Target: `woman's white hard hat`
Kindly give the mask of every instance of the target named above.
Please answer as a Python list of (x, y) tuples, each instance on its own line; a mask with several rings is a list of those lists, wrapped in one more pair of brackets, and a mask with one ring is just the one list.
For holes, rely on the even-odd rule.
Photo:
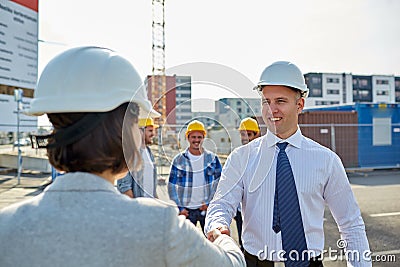
[(105, 112), (110, 111), (127, 102), (136, 102), (140, 107), (140, 113), (139, 117), (157, 117), (161, 115), (153, 109), (151, 104), (147, 97), (145, 87), (140, 77), (135, 69), (130, 62), (110, 49), (98, 47), (87, 46), (70, 49), (58, 55), (49, 62), (44, 69), (37, 84), (34, 94), (34, 98), (31, 103), (30, 109), (25, 113), (38, 116), (47, 113), (92, 112)]

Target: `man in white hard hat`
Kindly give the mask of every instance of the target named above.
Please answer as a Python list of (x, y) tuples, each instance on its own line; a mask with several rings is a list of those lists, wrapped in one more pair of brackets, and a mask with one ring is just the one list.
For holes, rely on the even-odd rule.
[(137, 197), (153, 197), (158, 198), (157, 193), (157, 171), (155, 163), (154, 156), (149, 146), (153, 143), (153, 138), (155, 134), (157, 127), (154, 122), (154, 118), (140, 118), (138, 124), (141, 131), (142, 139), (142, 144), (140, 150), (142, 157), (143, 162), (142, 167), (139, 171), (133, 172), (128, 172), (125, 177), (117, 181), (117, 187), (120, 192), (127, 195), (132, 198)]
[(114, 186), (114, 181), (126, 175), (128, 168), (138, 169), (141, 160), (138, 148), (141, 142), (137, 118), (160, 115), (152, 110), (140, 78), (133, 66), (124, 58), (111, 50), (97, 47), (79, 47), (65, 51), (50, 61), (41, 74), (29, 112), (34, 115), (47, 114), (55, 129), (51, 135), (39, 137), (41, 147), (46, 147), (50, 163), (57, 169), (67, 173), (58, 178), (39, 195), (27, 201), (10, 206), (0, 211), (0, 267), (20, 266), (62, 267), (71, 266), (203, 266), (245, 266), (244, 258), (233, 240), (228, 236), (215, 231), (216, 241), (211, 243), (189, 223), (183, 218), (179, 217), (177, 209), (148, 198), (132, 199), (118, 192)]
[(292, 63), (281, 61), (268, 66), (263, 72), (256, 88), (261, 94), (263, 119), (268, 127), (266, 135), (234, 150), (227, 160), (215, 195), (209, 206), (206, 221), (206, 233), (216, 228), (228, 234), (231, 220), (240, 201), (242, 202), (243, 226), (242, 238), (247, 266), (274, 266), (274, 262), (284, 262), (286, 266), (323, 266), (321, 259), (324, 248), (324, 235), (323, 226), (325, 204), (329, 208), (338, 225), (342, 240), (347, 244), (346, 250), (359, 256), (359, 260), (355, 257), (348, 257), (349, 266), (371, 266), (368, 242), (361, 213), (353, 194), (341, 160), (334, 152), (303, 136), (298, 126), (298, 115), (302, 112), (308, 92), (303, 76), (299, 68)]
[(204, 231), (205, 216), (209, 202), (213, 196), (220, 177), (222, 168), (219, 159), (217, 155), (203, 147), (202, 144), (206, 135), (204, 124), (197, 120), (193, 120), (188, 124), (186, 132), (186, 137), (189, 143), (189, 147), (185, 150), (175, 156), (171, 165), (171, 169), (169, 177), (168, 188), (170, 199), (174, 201), (180, 210), (180, 215), (184, 215), (195, 225), (199, 222)]

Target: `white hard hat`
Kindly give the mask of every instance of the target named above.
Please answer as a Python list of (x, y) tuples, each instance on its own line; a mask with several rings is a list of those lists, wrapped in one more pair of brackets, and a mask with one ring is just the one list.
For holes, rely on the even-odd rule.
[(284, 61), (278, 61), (265, 68), (261, 75), (260, 80), (255, 88), (253, 89), (262, 90), (263, 86), (270, 85), (279, 85), (291, 87), (300, 90), (304, 98), (308, 96), (309, 89), (308, 89), (303, 75), (299, 68), (294, 64), (290, 62)]
[(130, 62), (110, 49), (88, 46), (86, 47), (79, 47), (70, 49), (58, 55), (49, 62), (43, 71), (37, 84), (31, 104), (27, 114), (39, 116), (45, 113), (92, 112), (105, 112), (110, 111), (127, 102), (136, 102), (140, 107), (140, 117), (157, 117), (161, 115), (153, 109), (151, 104), (147, 97), (145, 88), (140, 77), (135, 69)]

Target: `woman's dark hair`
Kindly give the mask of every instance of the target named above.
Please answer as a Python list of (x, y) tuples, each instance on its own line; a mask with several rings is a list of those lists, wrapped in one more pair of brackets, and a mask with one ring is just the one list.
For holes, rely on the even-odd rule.
[[(133, 131), (132, 125), (138, 122), (139, 106), (135, 103), (125, 103), (111, 111), (106, 112), (98, 126), (77, 141), (71, 144), (47, 148), (47, 154), (50, 162), (57, 170), (68, 172), (78, 172), (100, 173), (109, 169), (114, 174), (129, 170), (127, 166), (133, 166), (134, 163), (140, 165), (140, 155), (134, 142)], [(48, 115), (50, 121), (54, 127), (54, 134), (63, 129), (67, 128), (85, 117), (89, 113), (53, 113)], [(49, 138), (49, 144), (56, 143), (55, 139)]]

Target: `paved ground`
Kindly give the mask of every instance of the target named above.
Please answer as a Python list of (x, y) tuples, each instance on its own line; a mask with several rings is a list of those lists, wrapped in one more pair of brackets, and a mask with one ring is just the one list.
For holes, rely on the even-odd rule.
[(17, 173), (8, 170), (0, 169), (0, 209), (14, 203), (22, 201), (38, 194), (50, 183), (51, 179), (49, 174), (36, 173), (32, 172), (26, 172), (22, 173), (18, 184), (18, 180)]
[[(391, 170), (389, 171), (377, 171), (350, 173), (349, 178), (364, 219), (371, 248), (375, 255), (379, 255), (386, 258), (386, 262), (374, 262), (374, 267), (387, 266), (397, 266), (400, 261), (400, 243), (399, 239), (400, 233), (400, 170)], [(22, 201), (38, 194), (49, 184), (51, 180), (49, 174), (26, 172), (22, 173), (19, 185), (16, 173), (0, 169), (0, 209), (13, 203)], [(328, 209), (325, 214), (326, 220), (324, 225), (325, 239), (325, 247), (337, 248), (337, 242), (339, 238), (339, 233), (336, 224)], [(344, 261), (338, 260), (324, 259), (324, 265), (328, 267), (336, 267), (347, 266)], [(169, 203), (166, 185), (161, 184), (158, 188), (159, 197)], [(237, 241), (237, 232), (234, 222), (231, 229), (232, 231), (232, 237)], [(388, 261), (389, 257), (395, 257), (390, 261)]]

